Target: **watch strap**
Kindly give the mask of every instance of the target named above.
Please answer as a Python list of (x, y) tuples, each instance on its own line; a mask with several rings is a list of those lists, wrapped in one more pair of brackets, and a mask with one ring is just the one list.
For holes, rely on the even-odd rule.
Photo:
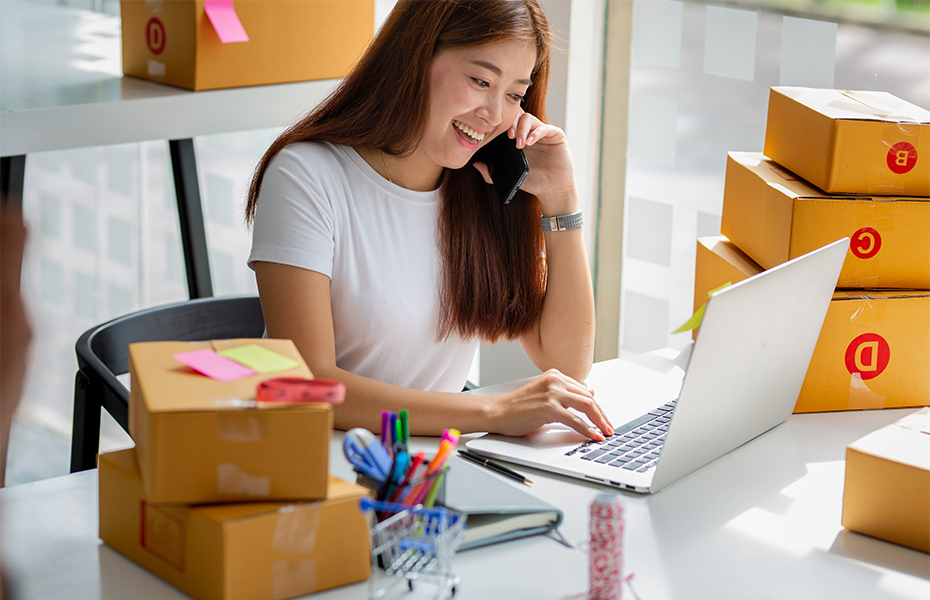
[(553, 231), (561, 231), (581, 227), (583, 223), (582, 210), (571, 214), (551, 217), (541, 217), (542, 231), (546, 232)]

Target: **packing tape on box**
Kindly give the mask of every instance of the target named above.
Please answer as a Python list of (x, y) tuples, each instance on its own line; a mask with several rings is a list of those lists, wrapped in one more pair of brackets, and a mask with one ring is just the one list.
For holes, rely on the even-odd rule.
[(273, 598), (292, 598), (312, 593), (318, 589), (317, 578), (317, 564), (314, 558), (297, 560), (275, 560), (272, 564), (272, 584)]
[[(847, 300), (859, 302), (860, 306), (851, 314), (849, 321), (858, 325), (880, 325), (885, 323), (888, 304), (888, 299), (882, 298), (872, 298), (867, 294), (851, 294)], [(848, 408), (853, 410), (876, 409), (884, 409), (885, 397), (872, 391), (862, 377), (861, 372), (851, 372), (848, 402)], [(869, 351), (869, 360), (874, 361), (878, 358), (878, 348), (871, 345), (859, 345), (854, 348), (847, 348), (847, 356), (843, 358), (848, 366), (864, 360), (862, 354), (865, 350)]]
[(849, 321), (859, 324), (884, 324), (886, 320), (886, 316), (888, 304), (887, 298), (873, 298), (866, 294), (852, 294), (847, 299), (842, 301), (852, 301), (859, 302), (860, 306), (850, 315)]
[(221, 494), (240, 496), (244, 495), (259, 498), (266, 498), (270, 496), (270, 480), (269, 476), (253, 475), (247, 472), (234, 463), (226, 462), (217, 465), (217, 491)]
[[(899, 407), (895, 403), (888, 407), (888, 398), (874, 391), (869, 385), (869, 380), (882, 374), (892, 359), (892, 353), (887, 340), (874, 331), (886, 324), (888, 311), (892, 301), (899, 300), (915, 300), (928, 297), (930, 293), (913, 295), (913, 290), (906, 294), (895, 295), (893, 290), (883, 290), (881, 296), (873, 296), (866, 292), (857, 292), (848, 290), (848, 297), (840, 301), (854, 301), (860, 304), (851, 314), (849, 321), (858, 325), (863, 332), (850, 341), (843, 359), (850, 374), (848, 405), (849, 410), (870, 410)], [(907, 360), (907, 358), (898, 356), (896, 360)]]
[(911, 414), (896, 422), (897, 426), (923, 434), (930, 435), (930, 409), (924, 408)]
[(279, 509), (272, 539), (272, 548), (286, 557), (273, 561), (273, 598), (288, 598), (307, 594), (317, 589), (317, 568), (316, 561), (312, 556), (316, 549), (316, 543), (320, 520), (320, 503), (306, 504), (283, 507)]
[[(926, 124), (922, 125), (913, 121), (891, 120), (886, 123), (883, 132), (883, 144), (887, 150), (883, 160), (876, 162), (871, 165), (872, 176), (871, 181), (876, 182), (888, 181), (889, 171), (897, 176), (904, 175), (913, 171), (917, 166), (918, 157), (917, 150), (920, 146), (920, 140), (921, 132), (927, 128)], [(904, 187), (887, 183), (872, 183), (869, 191), (877, 195), (890, 196), (899, 196), (908, 195)], [(923, 170), (926, 171), (926, 157), (924, 157)]]
[(853, 373), (851, 376), (850, 391), (848, 405), (849, 409), (854, 410), (866, 410), (883, 409), (885, 405), (885, 397), (873, 392), (866, 384), (863, 380), (860, 373)]
[(293, 505), (280, 508), (277, 512), (278, 516), (272, 541), (273, 548), (287, 554), (299, 555), (304, 554), (311, 554), (315, 551), (320, 519), (320, 502), (315, 502), (298, 505)]
[[(876, 117), (893, 124), (897, 124), (920, 125), (912, 117), (901, 115), (896, 115), (893, 111), (905, 103), (901, 99), (893, 98), (898, 101), (897, 107), (887, 106), (883, 106), (878, 102), (875, 96), (867, 99), (865, 95), (856, 91), (844, 90), (841, 95), (855, 103), (863, 106), (868, 110), (863, 112), (864, 117)], [(851, 110), (848, 106), (844, 106), (844, 110)]]
[[(846, 90), (841, 93), (846, 98), (868, 109), (867, 116), (876, 116), (885, 122), (882, 141), (887, 150), (884, 160), (871, 163), (871, 181), (876, 182), (887, 181), (889, 170), (898, 175), (910, 172), (916, 165), (921, 131), (926, 128), (926, 124), (918, 123), (911, 117), (894, 114), (892, 107), (881, 106), (873, 99), (868, 99), (862, 95), (853, 91)], [(905, 195), (903, 187), (885, 183), (874, 183), (869, 186), (870, 193), (887, 196)]]
[(227, 412), (220, 412), (216, 415), (217, 431), (218, 438), (223, 441), (238, 443), (251, 443), (260, 441), (269, 437), (267, 421), (256, 413), (241, 411), (229, 411)]

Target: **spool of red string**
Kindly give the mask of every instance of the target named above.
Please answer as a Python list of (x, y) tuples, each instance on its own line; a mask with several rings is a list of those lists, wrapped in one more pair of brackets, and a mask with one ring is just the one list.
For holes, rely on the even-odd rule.
[(623, 570), (623, 532), (624, 528), (623, 509), (620, 495), (611, 493), (602, 493), (595, 498), (590, 507), (590, 585), (588, 599), (593, 600), (620, 600), (622, 596)]

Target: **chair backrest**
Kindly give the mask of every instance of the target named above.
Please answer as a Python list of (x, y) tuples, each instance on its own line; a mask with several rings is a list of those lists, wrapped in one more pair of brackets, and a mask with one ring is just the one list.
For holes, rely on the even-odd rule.
[(128, 392), (115, 376), (128, 372), (128, 347), (131, 343), (149, 341), (194, 341), (216, 339), (247, 338), (261, 338), (264, 333), (264, 323), (259, 297), (217, 297), (193, 300), (147, 309), (117, 318), (85, 332), (75, 346), (80, 369), (88, 368), (124, 399), (128, 401)]

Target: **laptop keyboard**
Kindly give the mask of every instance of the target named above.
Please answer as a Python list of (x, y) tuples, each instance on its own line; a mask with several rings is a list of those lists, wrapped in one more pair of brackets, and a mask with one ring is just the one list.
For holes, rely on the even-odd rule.
[(606, 438), (604, 442), (588, 442), (567, 452), (566, 456), (576, 456), (581, 459), (631, 471), (644, 472), (655, 467), (663, 447), (667, 430), (677, 399), (676, 399), (616, 429), (613, 435)]

